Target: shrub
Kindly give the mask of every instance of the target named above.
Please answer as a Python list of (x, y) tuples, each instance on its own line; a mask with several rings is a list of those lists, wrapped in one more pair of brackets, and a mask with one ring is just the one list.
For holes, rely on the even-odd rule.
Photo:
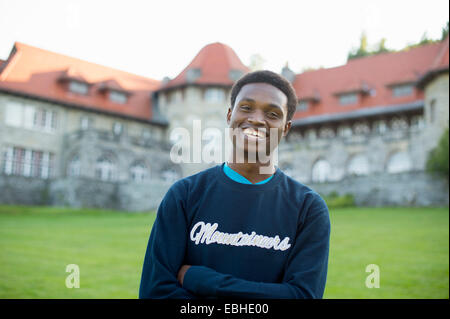
[(448, 181), (449, 177), (449, 130), (448, 128), (442, 135), (438, 144), (434, 149), (430, 151), (427, 161), (426, 166), (427, 171), (433, 173), (437, 173), (444, 176)]
[(329, 209), (336, 208), (350, 207), (354, 207), (355, 205), (354, 196), (351, 194), (346, 194), (342, 196), (340, 196), (334, 191), (327, 196), (323, 196), (324, 199)]

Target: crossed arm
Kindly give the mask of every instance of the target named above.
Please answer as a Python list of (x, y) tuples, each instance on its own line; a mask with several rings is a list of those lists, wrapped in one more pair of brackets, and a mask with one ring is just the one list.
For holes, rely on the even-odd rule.
[(308, 211), (305, 220), (294, 241), (286, 266), (284, 277), (281, 283), (270, 283), (249, 281), (226, 274), (220, 273), (208, 267), (196, 265), (184, 265), (184, 261), (188, 232), (186, 218), (183, 205), (170, 190), (159, 207), (156, 220), (151, 233), (144, 262), (139, 294), (139, 298), (212, 298), (230, 297), (243, 298), (287, 298), (291, 299), (300, 298), (322, 298), (325, 286), (327, 272), (330, 228), (328, 209), (321, 207)]

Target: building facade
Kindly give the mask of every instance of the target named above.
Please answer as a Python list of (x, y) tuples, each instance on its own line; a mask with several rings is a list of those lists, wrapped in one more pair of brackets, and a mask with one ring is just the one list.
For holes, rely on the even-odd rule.
[[(145, 78), (36, 48), (17, 42), (7, 60), (0, 62), (0, 203), (64, 205), (84, 207), (101, 207), (134, 211), (155, 209), (164, 194), (174, 181), (226, 160), (225, 140), (226, 115), (232, 83), (249, 71), (230, 47), (220, 43), (206, 45), (177, 77), (160, 81)], [(449, 124), (448, 37), (444, 41), (403, 52), (382, 54), (349, 62), (344, 66), (296, 74), (287, 67), (280, 72), (292, 82), (299, 100), (291, 131), (279, 148), (279, 165), (286, 173), (326, 195), (332, 192), (353, 194), (359, 205), (448, 205), (448, 186), (447, 181), (425, 173), (426, 158)], [(175, 162), (171, 154), (180, 141), (190, 153), (188, 162)], [(194, 149), (194, 139), (201, 140), (202, 149)], [(203, 154), (216, 155), (215, 161), (206, 161)], [(183, 131), (189, 133), (189, 139), (181, 140)]]

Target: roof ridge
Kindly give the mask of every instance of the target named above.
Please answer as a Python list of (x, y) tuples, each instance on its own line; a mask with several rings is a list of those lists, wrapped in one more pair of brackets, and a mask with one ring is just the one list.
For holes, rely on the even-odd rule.
[(438, 67), (441, 62), (442, 59), (446, 52), (447, 51), (449, 50), (449, 36), (447, 36), (446, 39), (443, 40), (441, 44), (441, 47), (437, 55), (430, 68), (430, 69), (434, 69)]
[(141, 75), (118, 69), (118, 68), (106, 66), (95, 62), (92, 62), (78, 58), (62, 53), (60, 53), (46, 49), (44, 49), (27, 44), (20, 42), (16, 41), (15, 44), (16, 45), (18, 44), (20, 49), (21, 46), (31, 48), (40, 51), (44, 51), (48, 53), (64, 57), (70, 59), (78, 61), (84, 63), (94, 65), (103, 69), (108, 69), (117, 72), (129, 75), (143, 79), (156, 82), (156, 83), (160, 84), (161, 82), (162, 81), (158, 80)]
[[(427, 47), (431, 46), (442, 45), (442, 43), (430, 43), (432, 44), (428, 44), (417, 47), (407, 49), (403, 49), (398, 51), (388, 52), (384, 52), (371, 55), (353, 59), (348, 60), (345, 64), (340, 65), (326, 68), (321, 68), (314, 70), (308, 70), (300, 73), (296, 73), (296, 77), (306, 73), (312, 73), (321, 71), (325, 71), (335, 69), (343, 68), (351, 64), (358, 63), (362, 61), (366, 61), (370, 59), (372, 60), (376, 58), (384, 57), (389, 55), (404, 54)], [(447, 41), (447, 48), (448, 46), (448, 39)], [(445, 50), (441, 51), (445, 52)]]

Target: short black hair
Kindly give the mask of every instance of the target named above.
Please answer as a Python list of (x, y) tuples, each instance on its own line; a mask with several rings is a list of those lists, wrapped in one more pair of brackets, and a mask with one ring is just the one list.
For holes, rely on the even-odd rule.
[(274, 72), (267, 70), (261, 70), (248, 73), (243, 76), (238, 80), (234, 84), (231, 90), (231, 109), (233, 109), (235, 102), (237, 96), (243, 86), (247, 84), (256, 83), (266, 83), (275, 87), (282, 91), (287, 97), (287, 107), (288, 111), (287, 116), (287, 121), (291, 120), (295, 112), (297, 104), (297, 97), (294, 89), (290, 82), (282, 76)]

